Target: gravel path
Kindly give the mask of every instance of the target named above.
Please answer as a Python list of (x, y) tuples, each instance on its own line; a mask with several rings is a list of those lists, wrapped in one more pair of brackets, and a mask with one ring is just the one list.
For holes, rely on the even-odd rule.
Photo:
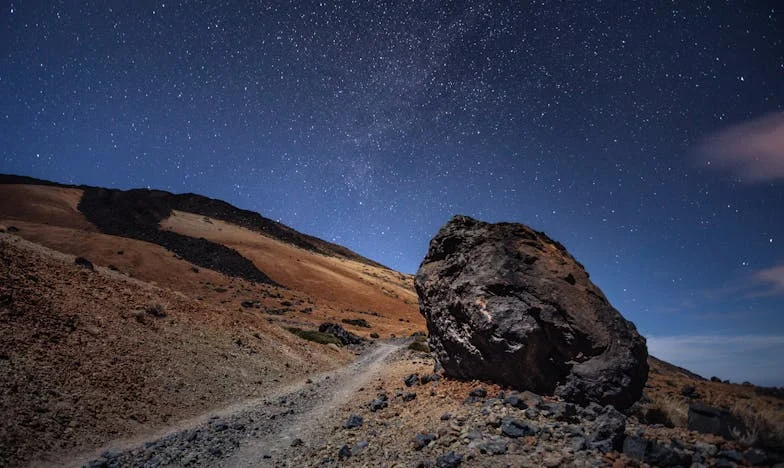
[(266, 399), (233, 406), (230, 410), (223, 410), (201, 419), (202, 423), (183, 428), (125, 450), (106, 450), (97, 458), (88, 461), (84, 459), (73, 462), (69, 466), (108, 467), (133, 466), (155, 467), (160, 466), (218, 466), (231, 467), (288, 466), (293, 452), (300, 449), (299, 445), (310, 446), (318, 444), (325, 431), (335, 425), (334, 418), (341, 406), (350, 401), (352, 395), (382, 370), (388, 357), (409, 343), (402, 341), (378, 343), (368, 349), (355, 361), (343, 368), (316, 376)]

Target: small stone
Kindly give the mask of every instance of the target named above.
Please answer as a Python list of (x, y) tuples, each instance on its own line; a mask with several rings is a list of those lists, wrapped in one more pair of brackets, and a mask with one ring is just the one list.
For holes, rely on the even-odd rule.
[(405, 378), (404, 382), (407, 387), (411, 387), (417, 385), (419, 385), (420, 381), (419, 376), (418, 374), (411, 374)]
[(711, 457), (715, 456), (718, 452), (717, 446), (709, 443), (701, 442), (703, 441), (699, 441), (695, 443), (695, 450), (703, 454)]
[(351, 451), (348, 445), (343, 445), (339, 451), (338, 454), (338, 458), (341, 460), (346, 459), (351, 457), (352, 455)]
[(296, 447), (301, 446), (304, 444), (303, 440), (299, 438), (294, 438), (296, 439), (293, 439), (290, 445), (292, 447)]
[(437, 436), (434, 434), (418, 433), (414, 438), (414, 447), (416, 450), (420, 450), (429, 445), (429, 444), (437, 439)]
[(403, 395), (402, 398), (404, 402), (409, 402), (417, 398), (417, 394), (412, 392), (408, 392)]
[(363, 425), (363, 419), (360, 415), (352, 414), (344, 424), (343, 427), (347, 429), (352, 429), (360, 427)]
[(483, 453), (488, 453), (492, 455), (502, 455), (506, 453), (508, 449), (508, 443), (502, 440), (492, 440), (483, 443), (479, 446), (479, 450)]
[(528, 408), (528, 406), (518, 393), (514, 392), (509, 395), (503, 398), (503, 404), (505, 405), (514, 407), (520, 409), (524, 409)]
[(463, 460), (463, 456), (452, 451), (448, 453), (437, 458), (436, 465), (439, 468), (455, 468), (459, 467)]
[(440, 420), (445, 421), (447, 421), (451, 419), (451, 414), (449, 413), (445, 413), (441, 415)]
[(574, 452), (579, 452), (585, 450), (587, 446), (586, 441), (587, 440), (583, 437), (577, 436), (579, 437), (574, 437), (571, 442), (571, 446)]
[(506, 437), (516, 438), (536, 435), (540, 430), (535, 426), (513, 418), (507, 417), (502, 420), (501, 427), (502, 432)]
[(357, 442), (351, 450), (352, 455), (358, 455), (364, 449), (369, 446), (369, 445), (368, 441), (364, 440), (362, 440)]
[(371, 412), (375, 412), (377, 411), (388, 407), (388, 403), (387, 399), (385, 399), (377, 398), (370, 403), (370, 408)]

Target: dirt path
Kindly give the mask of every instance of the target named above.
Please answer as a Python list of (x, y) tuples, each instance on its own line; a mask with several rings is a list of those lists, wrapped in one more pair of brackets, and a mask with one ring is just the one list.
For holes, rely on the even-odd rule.
[[(110, 449), (103, 452), (100, 458), (77, 460), (67, 465), (73, 466), (107, 467), (122, 466), (216, 466), (230, 467), (292, 466), (293, 454), (318, 445), (325, 432), (342, 423), (335, 420), (341, 406), (350, 401), (351, 396), (381, 371), (390, 355), (407, 345), (408, 341), (377, 343), (367, 350), (355, 361), (343, 368), (316, 376), (304, 383), (296, 384), (263, 400), (254, 400), (198, 418), (197, 422), (164, 435), (123, 450)], [(294, 439), (300, 439), (302, 444), (292, 447)]]

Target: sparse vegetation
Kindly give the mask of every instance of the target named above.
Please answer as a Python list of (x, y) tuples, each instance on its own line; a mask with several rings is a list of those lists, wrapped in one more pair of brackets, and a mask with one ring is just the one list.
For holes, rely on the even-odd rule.
[(766, 449), (772, 449), (778, 451), (784, 450), (784, 416), (779, 412), (761, 411), (745, 403), (736, 403), (731, 409), (732, 415), (739, 419), (746, 427), (745, 432), (733, 431), (733, 435), (738, 441), (747, 446), (754, 446)]
[(339, 346), (343, 346), (340, 340), (332, 334), (319, 332), (314, 330), (305, 330), (295, 327), (287, 327), (286, 329), (293, 334), (303, 339), (321, 344), (335, 344)]
[(342, 319), (342, 322), (347, 324), (365, 328), (371, 328), (371, 325), (364, 319)]
[(157, 318), (163, 318), (167, 316), (166, 309), (164, 305), (158, 302), (151, 302), (145, 307), (145, 312), (150, 315)]
[(429, 347), (426, 342), (422, 341), (413, 341), (408, 347), (408, 349), (415, 351), (427, 353), (431, 352), (430, 351)]
[(684, 398), (674, 395), (665, 395), (664, 397), (654, 400), (648, 410), (648, 414), (664, 421), (658, 421), (667, 426), (683, 427), (687, 427), (688, 421), (688, 414), (689, 410), (688, 405)]

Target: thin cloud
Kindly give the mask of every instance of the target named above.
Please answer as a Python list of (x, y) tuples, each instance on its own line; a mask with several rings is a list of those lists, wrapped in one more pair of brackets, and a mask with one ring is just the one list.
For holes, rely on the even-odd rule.
[(697, 335), (647, 336), (649, 354), (707, 377), (716, 376), (736, 382), (748, 381), (760, 385), (784, 386), (784, 363), (778, 358), (784, 351), (784, 335), (737, 335), (705, 334)]
[(766, 182), (784, 179), (784, 112), (776, 112), (762, 117), (726, 128), (706, 138), (696, 151), (699, 159), (711, 168), (728, 171), (746, 182)]
[(755, 275), (755, 280), (765, 286), (765, 290), (756, 292), (756, 296), (770, 296), (784, 294), (784, 265), (777, 266), (759, 271)]
[(735, 278), (730, 284), (715, 288), (701, 291), (702, 295), (707, 299), (713, 301), (723, 300), (729, 297), (761, 298), (784, 295), (784, 265), (777, 265), (775, 266), (755, 271), (751, 273), (747, 273), (742, 277)]

